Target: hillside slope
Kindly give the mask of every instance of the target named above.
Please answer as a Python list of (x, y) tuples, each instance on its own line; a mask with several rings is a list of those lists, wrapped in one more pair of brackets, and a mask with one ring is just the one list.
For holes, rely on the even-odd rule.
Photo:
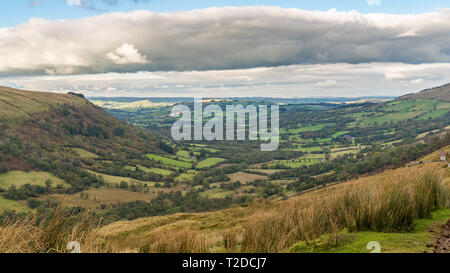
[(96, 178), (85, 171), (87, 167), (101, 164), (101, 159), (124, 161), (134, 158), (142, 158), (142, 154), (159, 151), (157, 138), (145, 130), (136, 128), (113, 117), (101, 108), (76, 95), (25, 91), (8, 88), (0, 87), (0, 173), (16, 170), (22, 171), (37, 170), (51, 173), (68, 183), (72, 186), (69, 191), (77, 191), (99, 182)]
[(412, 94), (408, 94), (404, 96), (398, 98), (398, 100), (404, 100), (425, 99), (430, 99), (442, 101), (446, 102), (450, 102), (450, 83), (438, 87), (427, 89), (424, 90), (417, 93)]
[(14, 89), (0, 86), (0, 119), (8, 119), (20, 117), (28, 117), (32, 114), (49, 110), (61, 104), (77, 105), (80, 106), (87, 103), (87, 101), (76, 96), (63, 94), (59, 94), (44, 92), (37, 92)]
[[(428, 249), (427, 244), (431, 242), (442, 224), (450, 218), (450, 169), (442, 170), (443, 163), (431, 163), (422, 165), (386, 171), (382, 173), (350, 181), (306, 194), (288, 201), (264, 201), (256, 202), (246, 207), (239, 207), (213, 212), (193, 214), (178, 214), (116, 222), (99, 229), (97, 235), (112, 241), (116, 251), (183, 252), (248, 252), (363, 252), (367, 253), (366, 244), (370, 241), (379, 241), (383, 243), (383, 252), (422, 252)], [(429, 190), (446, 195), (441, 198), (427, 200)], [(179, 247), (185, 242), (189, 249)], [(427, 197), (419, 201), (421, 194)], [(402, 215), (406, 210), (411, 212)], [(433, 201), (438, 205), (432, 206)]]

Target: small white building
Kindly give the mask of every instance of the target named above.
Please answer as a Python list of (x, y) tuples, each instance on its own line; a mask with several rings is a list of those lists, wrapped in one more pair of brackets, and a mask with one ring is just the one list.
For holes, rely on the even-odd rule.
[(447, 153), (445, 151), (441, 151), (440, 156), (440, 160), (443, 161), (447, 161)]

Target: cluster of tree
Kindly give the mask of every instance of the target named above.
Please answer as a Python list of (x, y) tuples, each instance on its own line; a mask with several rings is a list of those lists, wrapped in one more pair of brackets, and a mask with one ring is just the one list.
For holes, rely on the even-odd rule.
[(44, 186), (26, 184), (21, 186), (18, 189), (13, 183), (3, 195), (5, 198), (15, 200), (23, 200), (52, 192), (52, 190), (48, 187), (42, 187)]
[(226, 175), (228, 174), (235, 173), (247, 168), (249, 166), (245, 163), (241, 163), (243, 164), (235, 164), (221, 168), (217, 168), (200, 172), (199, 172), (194, 176), (192, 184), (195, 185), (206, 185), (211, 183), (220, 182), (225, 182), (230, 181), (230, 178)]
[(294, 182), (290, 183), (287, 185), (287, 189), (292, 191), (299, 192), (315, 188), (319, 186), (325, 185), (336, 181), (336, 175), (333, 173), (329, 174), (328, 174), (316, 176), (308, 176), (304, 175), (300, 177)]
[(112, 176), (129, 177), (137, 180), (146, 181), (154, 181), (158, 182), (165, 181), (173, 181), (173, 177), (165, 177), (160, 174), (145, 172), (136, 166), (134, 170), (126, 169), (121, 166), (116, 165), (110, 166), (103, 164), (98, 164), (91, 168), (93, 171), (105, 174), (114, 175)]
[(122, 219), (126, 219), (130, 220), (142, 217), (147, 217), (160, 215), (164, 215), (182, 212), (200, 212), (223, 209), (228, 207), (236, 203), (242, 203), (248, 201), (246, 198), (240, 198), (234, 199), (230, 197), (222, 199), (211, 199), (206, 197), (202, 197), (197, 191), (190, 191), (183, 195), (180, 191), (176, 191), (168, 193), (161, 193), (154, 199), (149, 202), (142, 201), (138, 201), (116, 204), (104, 212), (103, 216), (106, 221), (116, 221)]

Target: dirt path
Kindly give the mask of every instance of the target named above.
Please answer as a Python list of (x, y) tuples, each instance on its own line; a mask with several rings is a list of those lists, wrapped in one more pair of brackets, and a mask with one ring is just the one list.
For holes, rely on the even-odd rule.
[(429, 246), (434, 248), (434, 253), (450, 253), (450, 219), (446, 224), (442, 225), (441, 231), (439, 236), (434, 243)]

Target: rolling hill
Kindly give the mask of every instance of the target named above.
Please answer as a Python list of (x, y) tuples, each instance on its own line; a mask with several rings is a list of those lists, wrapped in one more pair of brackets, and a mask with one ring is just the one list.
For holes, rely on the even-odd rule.
[(446, 102), (450, 102), (450, 83), (441, 86), (428, 89), (426, 89), (417, 93), (409, 94), (406, 95), (398, 98), (398, 100), (404, 100), (425, 99), (429, 99), (442, 101)]
[[(160, 152), (157, 138), (145, 130), (134, 127), (113, 117), (101, 108), (91, 103), (80, 95), (74, 94), (59, 94), (18, 90), (4, 87), (0, 87), (0, 173), (38, 171), (42, 177), (49, 177), (48, 173), (55, 176), (53, 188), (57, 187), (57, 178), (67, 183), (72, 187), (63, 187), (58, 191), (76, 192), (94, 185), (105, 183), (100, 179), (85, 170), (103, 166), (102, 160), (123, 161), (142, 158), (144, 153)], [(33, 183), (22, 182), (30, 185), (27, 190), (23, 189), (18, 193), (18, 188), (14, 194), (19, 199), (44, 193), (53, 187), (45, 188), (44, 182), (49, 179), (31, 177), (29, 181), (37, 181)], [(10, 180), (4, 187), (14, 186), (14, 181)]]

